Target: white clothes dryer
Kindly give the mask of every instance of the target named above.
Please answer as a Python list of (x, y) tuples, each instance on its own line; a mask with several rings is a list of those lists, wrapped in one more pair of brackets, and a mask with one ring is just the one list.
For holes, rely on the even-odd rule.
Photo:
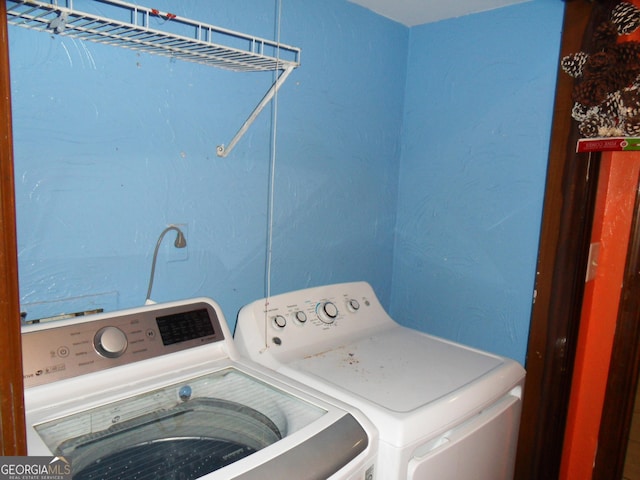
[(74, 480), (181, 479), (205, 478), (209, 480), (252, 479), (373, 480), (378, 436), (370, 422), (356, 409), (239, 357), (220, 307), (210, 299), (200, 298), (83, 317), (80, 321), (66, 320), (24, 327), (22, 333), (28, 456), (58, 456), (70, 464)]
[(380, 433), (378, 477), (385, 480), (511, 480), (513, 475), (525, 372), (517, 362), (425, 334), (399, 325), (387, 315), (370, 285), (365, 282), (355, 282), (305, 289), (256, 301), (240, 309), (235, 332), (235, 343), (242, 354), (278, 372), (353, 405), (366, 414)]

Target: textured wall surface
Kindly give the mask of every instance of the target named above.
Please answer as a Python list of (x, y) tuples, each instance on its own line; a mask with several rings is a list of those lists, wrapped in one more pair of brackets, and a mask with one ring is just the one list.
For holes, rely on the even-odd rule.
[[(558, 0), (536, 0), (476, 15), (408, 28), (344, 0), (284, 0), (280, 41), (302, 48), (302, 62), (279, 91), (276, 117), (272, 105), (264, 111), (226, 160), (215, 156), (216, 145), (229, 141), (273, 82), (272, 73), (236, 73), (10, 26), (21, 302), (28, 319), (95, 308), (111, 310), (144, 303), (154, 245), (167, 224), (183, 224), (189, 246), (184, 250), (173, 249), (171, 233), (160, 250), (152, 299), (160, 301), (204, 295), (219, 301), (232, 328), (239, 307), (264, 295), (271, 152), (275, 144), (271, 294), (327, 283), (368, 280), (399, 322), (523, 360), (529, 321), (563, 4)], [(151, 6), (183, 16), (271, 39), (276, 37), (276, 3), (257, 0), (157, 1)], [(94, 4), (76, 0), (77, 9)]]
[(526, 352), (553, 105), (563, 8), (562, 2), (536, 1), (492, 11), (412, 28), (410, 36), (396, 240), (391, 314), (404, 324), (512, 357), (522, 362)]
[[(143, 304), (157, 235), (169, 224), (184, 224), (188, 243), (186, 250), (173, 249), (174, 233), (168, 234), (160, 250), (152, 299), (160, 301), (205, 295), (219, 301), (232, 328), (240, 306), (264, 295), (269, 169), (273, 123), (271, 106), (264, 111), (226, 160), (216, 157), (215, 147), (230, 140), (269, 88), (273, 79), (272, 73), (236, 73), (11, 26), (10, 43), (15, 150), (21, 302), (28, 319), (94, 308), (110, 310)], [(302, 48), (302, 66), (294, 71), (278, 94), (277, 148), (274, 207), (272, 293), (318, 284), (367, 279), (388, 302), (390, 294), (393, 234), (408, 29), (343, 0), (283, 2), (281, 41)], [(153, 7), (197, 20), (271, 39), (275, 38), (276, 3), (253, 0), (215, 1), (155, 2)], [(91, 7), (91, 2), (77, 1), (76, 8)]]

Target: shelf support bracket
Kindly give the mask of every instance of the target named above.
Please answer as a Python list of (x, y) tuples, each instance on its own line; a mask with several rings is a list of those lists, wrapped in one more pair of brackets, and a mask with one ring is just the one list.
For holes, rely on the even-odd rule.
[(297, 65), (290, 65), (285, 68), (265, 95), (242, 126), (228, 144), (227, 146), (223, 145), (217, 145), (216, 152), (219, 157), (225, 158), (233, 149), (238, 142), (246, 132), (264, 108), (271, 100), (282, 85)]

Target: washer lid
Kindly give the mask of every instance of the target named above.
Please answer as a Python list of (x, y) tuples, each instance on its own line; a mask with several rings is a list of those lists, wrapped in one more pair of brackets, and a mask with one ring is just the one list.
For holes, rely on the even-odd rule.
[(501, 358), (402, 327), (395, 327), (346, 345), (292, 362), (288, 366), (296, 370), (309, 373), (333, 384), (342, 391), (354, 393), (389, 410), (402, 413), (411, 411), (437, 400), (475, 381), (503, 364)]
[(49, 421), (33, 426), (54, 455), (70, 458), (74, 476), (80, 479), (98, 478), (102, 479), (133, 478), (145, 479), (174, 478), (171, 474), (172, 469), (180, 468), (181, 478), (194, 479), (239, 460), (288, 436), (321, 418), (327, 411), (286, 392), (232, 368), (222, 370)]

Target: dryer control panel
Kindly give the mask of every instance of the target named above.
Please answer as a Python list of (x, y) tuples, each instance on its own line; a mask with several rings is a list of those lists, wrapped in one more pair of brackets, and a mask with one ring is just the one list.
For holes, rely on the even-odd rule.
[(156, 357), (225, 340), (215, 308), (207, 302), (197, 302), (171, 305), (157, 304), (141, 308), (84, 317), (81, 322), (68, 321), (24, 327), (22, 333), (23, 367), (25, 387), (31, 387)]
[[(330, 348), (334, 348), (367, 334), (377, 332), (397, 325), (388, 315), (379, 302), (371, 286), (365, 282), (353, 282), (311, 288), (287, 293), (256, 301), (240, 309), (234, 338), (236, 345), (241, 352), (251, 357), (257, 352), (264, 352), (269, 348), (269, 354), (281, 361), (286, 361), (303, 356), (315, 355)], [(266, 359), (261, 358), (259, 362), (263, 363)]]

